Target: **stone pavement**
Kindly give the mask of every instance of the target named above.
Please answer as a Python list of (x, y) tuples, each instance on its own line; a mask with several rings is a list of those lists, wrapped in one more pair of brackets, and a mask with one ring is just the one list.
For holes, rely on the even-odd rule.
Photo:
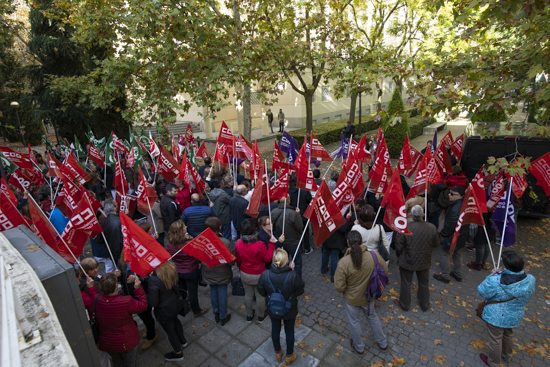
[[(453, 282), (446, 284), (430, 279), (431, 309), (425, 313), (420, 310), (413, 291), (412, 309), (405, 313), (392, 303), (399, 290), (399, 277), (394, 254), (390, 262), (389, 285), (382, 300), (376, 301), (376, 310), (389, 341), (389, 351), (383, 354), (376, 345), (366, 319), (362, 322), (367, 354), (361, 358), (350, 350), (348, 324), (342, 296), (336, 292), (328, 277), (320, 275), (321, 248), (304, 258), (305, 293), (299, 301), (299, 314), (296, 324), (296, 351), (299, 359), (292, 366), (484, 366), (478, 355), (488, 343), (485, 324), (475, 316), (475, 307), (481, 301), (476, 288), (490, 272), (471, 270), (464, 265), (462, 283)], [(212, 312), (196, 319), (191, 315), (181, 318), (189, 345), (184, 350), (184, 362), (165, 362), (162, 356), (170, 350), (161, 327), (157, 324), (159, 338), (153, 347), (141, 353), (141, 366), (179, 365), (188, 367), (199, 366), (277, 366), (270, 337), (271, 325), (269, 318), (261, 324), (246, 322), (243, 298), (229, 295), (229, 310), (233, 318), (224, 326), (215, 323)], [(550, 319), (548, 315), (550, 304), (550, 294), (547, 288), (550, 275), (550, 242), (549, 238), (550, 220), (519, 219), (518, 242), (514, 249), (524, 254), (527, 271), (537, 278), (536, 292), (529, 303), (523, 324), (515, 330), (514, 358), (507, 367), (550, 366), (548, 351)], [(200, 307), (210, 307), (209, 289), (199, 287)], [(438, 271), (439, 249), (434, 249), (432, 271)], [(463, 250), (463, 264), (473, 260), (475, 254)], [(146, 330), (137, 316), (140, 332)], [(493, 252), (499, 250), (493, 245)]]

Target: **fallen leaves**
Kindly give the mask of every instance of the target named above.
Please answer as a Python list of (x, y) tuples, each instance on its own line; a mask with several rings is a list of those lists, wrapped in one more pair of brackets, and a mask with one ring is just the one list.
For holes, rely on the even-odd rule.
[(399, 293), (397, 292), (392, 288), (389, 290), (389, 294), (396, 297), (399, 297)]
[(421, 359), (426, 362), (430, 359), (429, 358), (425, 356), (421, 356)]
[(459, 316), (455, 314), (451, 311), (447, 311), (446, 313), (450, 316), (452, 317), (459, 318)]
[(448, 362), (445, 355), (434, 355), (434, 359), (435, 363), (440, 364)]
[(395, 366), (399, 364), (403, 364), (405, 363), (404, 358), (396, 358), (398, 357), (394, 355), (393, 358), (393, 360), (391, 361), (393, 364)]
[(301, 356), (302, 354), (302, 357), (306, 357), (307, 355), (307, 353), (306, 352), (302, 352)]
[(322, 343), (318, 343), (320, 344), (317, 344), (318, 349), (319, 348), (323, 348), (323, 344)]
[(209, 323), (205, 323), (204, 322), (203, 327), (207, 327), (211, 324)]
[(439, 339), (435, 339), (434, 342), (435, 345), (442, 345), (442, 341)]
[(344, 347), (343, 349), (343, 346), (340, 345), (335, 348), (339, 351), (343, 351)]
[(485, 342), (482, 341), (478, 339), (478, 340), (470, 342), (470, 345), (473, 345), (476, 350), (480, 349), (479, 348), (483, 349), (487, 349), (485, 347)]
[(29, 252), (34, 252), (39, 250), (40, 248), (39, 246), (35, 245), (31, 245), (26, 247), (28, 253)]
[(383, 367), (387, 365), (386, 362), (382, 361), (378, 361), (376, 362), (371, 364), (370, 367)]
[(391, 316), (388, 316), (380, 318), (386, 323), (390, 323), (388, 322), (394, 318), (395, 317)]
[(49, 313), (46, 312), (42, 313), (42, 314), (39, 318), (41, 319), (49, 316)]

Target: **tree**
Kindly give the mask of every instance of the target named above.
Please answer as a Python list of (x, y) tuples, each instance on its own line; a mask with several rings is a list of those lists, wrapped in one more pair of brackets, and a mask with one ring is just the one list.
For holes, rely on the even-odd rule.
[(382, 129), (384, 129), (386, 141), (390, 156), (397, 157), (399, 156), (404, 143), (405, 137), (408, 130), (407, 118), (404, 116), (397, 116), (404, 112), (404, 104), (402, 98), (401, 92), (399, 88), (395, 88), (390, 102), (388, 107), (387, 116), (383, 118)]

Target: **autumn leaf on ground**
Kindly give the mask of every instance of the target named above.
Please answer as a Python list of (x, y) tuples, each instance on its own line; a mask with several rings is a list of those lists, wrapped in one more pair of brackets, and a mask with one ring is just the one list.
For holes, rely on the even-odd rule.
[(421, 359), (426, 362), (427, 360), (428, 362), (429, 358), (425, 356), (421, 356)]
[(405, 363), (404, 358), (396, 358), (398, 357), (394, 355), (393, 358), (393, 360), (391, 361), (394, 365), (395, 366), (400, 364), (404, 364)]
[(460, 364), (460, 366), (465, 366), (465, 363), (462, 361)]
[(242, 303), (239, 308), (242, 309), (246, 308), (245, 307), (244, 303), (243, 305)]
[(370, 367), (383, 367), (387, 365), (386, 362), (382, 361), (378, 361), (376, 362), (371, 364)]
[(450, 328), (450, 325), (448, 325), (444, 324), (445, 329), (446, 328)]
[(323, 344), (322, 343), (318, 343), (320, 344), (317, 344), (318, 349), (319, 348), (323, 348)]
[(392, 316), (388, 316), (380, 318), (386, 323), (387, 323), (395, 317)]
[(339, 337), (339, 341), (344, 341), (345, 339), (343, 337)]
[(329, 283), (330, 282), (330, 278), (328, 277), (324, 277), (323, 280), (325, 283)]
[(393, 296), (399, 297), (399, 293), (397, 292), (392, 288), (389, 290), (389, 294)]
[(446, 356), (444, 355), (434, 355), (434, 361), (439, 364), (446, 363), (447, 361)]
[(376, 300), (381, 301), (385, 301), (383, 302), (387, 301), (388, 297), (386, 295), (385, 297), (381, 297)]
[(435, 345), (441, 345), (442, 343), (443, 342), (439, 339), (435, 339), (434, 342)]
[(459, 318), (459, 316), (455, 314), (451, 311), (447, 311), (446, 313), (450, 316), (457, 318)]
[(302, 352), (301, 356), (302, 354), (302, 357), (306, 357), (307, 355), (307, 353), (306, 352)]
[(338, 303), (337, 308), (341, 308), (342, 306), (343, 305), (339, 304)]
[(340, 356), (339, 352), (337, 352), (336, 351), (335, 356)]
[(28, 252), (34, 252), (40, 249), (40, 247), (36, 245), (29, 245), (31, 246), (27, 246), (26, 248)]
[(335, 348), (339, 351), (343, 351), (344, 347), (343, 349), (343, 346), (340, 345)]
[(40, 319), (44, 318), (50, 315), (48, 314), (50, 313), (45, 312), (40, 316)]
[(476, 350), (480, 348), (482, 349), (486, 349), (485, 346), (485, 342), (482, 341), (478, 339), (478, 340), (470, 342), (471, 343), (469, 344), (474, 346)]

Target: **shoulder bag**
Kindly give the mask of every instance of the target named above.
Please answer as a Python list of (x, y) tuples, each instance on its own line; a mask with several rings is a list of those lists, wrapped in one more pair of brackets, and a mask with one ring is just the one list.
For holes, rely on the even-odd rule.
[(91, 317), (89, 321), (95, 343), (97, 344), (99, 339), (99, 331), (98, 324), (96, 318), (96, 309), (97, 303), (99, 299), (102, 296), (98, 295), (95, 299), (92, 313)]
[(384, 245), (381, 230), (381, 225), (378, 225), (379, 229), (379, 240), (377, 252), (381, 255), (385, 262), (389, 260), (389, 254), (387, 250)]
[(512, 298), (507, 300), (501, 301), (494, 301), (486, 302), (484, 301), (478, 304), (476, 308), (476, 316), (483, 320), (482, 316), (484, 308), (488, 305), (493, 304), (503, 303), (511, 301), (517, 298), (515, 297)]

